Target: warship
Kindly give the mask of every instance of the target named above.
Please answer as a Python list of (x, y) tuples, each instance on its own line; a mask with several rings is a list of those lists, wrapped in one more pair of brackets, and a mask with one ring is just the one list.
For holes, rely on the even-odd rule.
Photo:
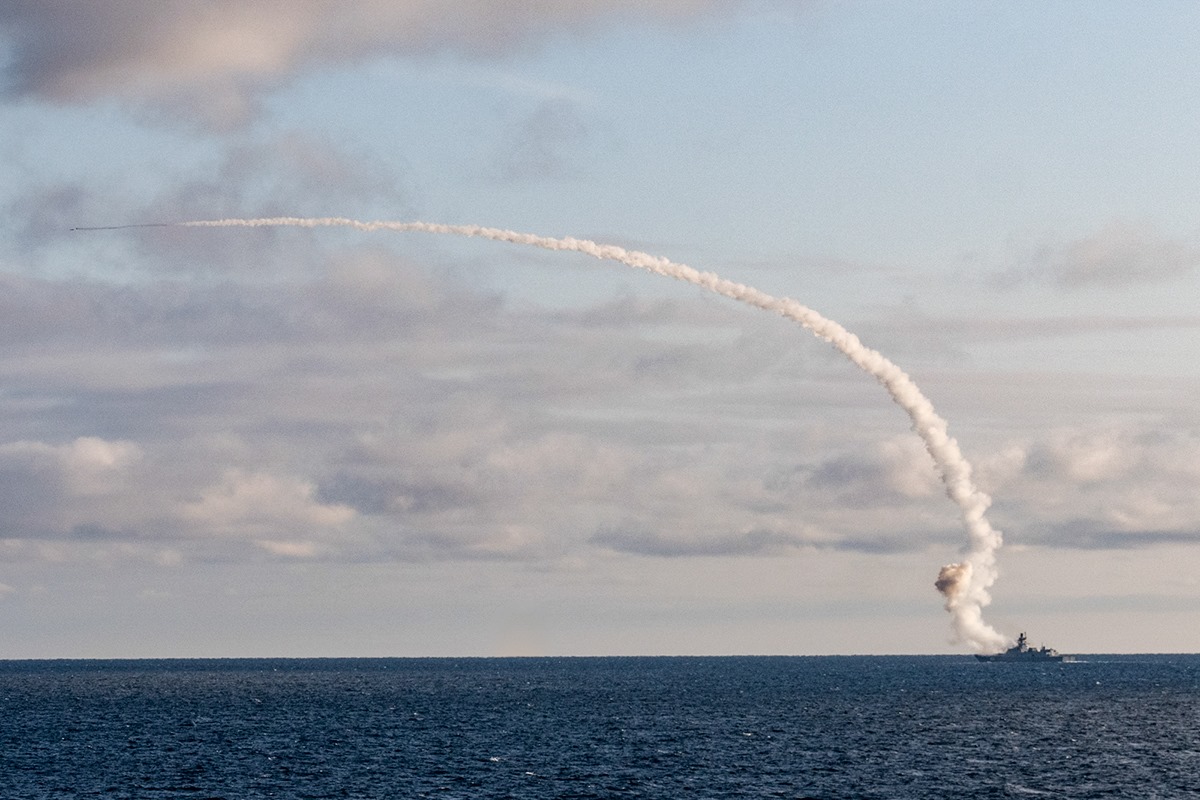
[(1036, 649), (1030, 648), (1027, 643), (1026, 633), (1021, 632), (1015, 645), (1002, 653), (990, 654), (976, 654), (976, 658), (981, 661), (996, 662), (1069, 662), (1074, 661), (1074, 657), (1059, 654), (1056, 650), (1044, 647)]

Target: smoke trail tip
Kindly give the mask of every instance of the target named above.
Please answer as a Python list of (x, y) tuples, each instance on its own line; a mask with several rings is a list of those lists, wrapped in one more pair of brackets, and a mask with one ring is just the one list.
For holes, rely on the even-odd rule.
[(136, 228), (159, 227), (173, 227), (178, 225), (178, 223), (155, 222), (157, 223), (147, 223), (129, 224), (110, 226), (77, 226), (69, 228), (70, 232), (83, 231), (94, 231), (117, 230)]

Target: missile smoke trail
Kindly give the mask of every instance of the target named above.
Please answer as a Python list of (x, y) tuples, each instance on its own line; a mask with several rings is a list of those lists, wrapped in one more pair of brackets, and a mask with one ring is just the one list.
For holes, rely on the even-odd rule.
[[(948, 496), (958, 505), (970, 545), (963, 561), (943, 567), (934, 585), (945, 596), (945, 609), (951, 613), (956, 636), (977, 651), (995, 652), (1009, 645), (1009, 639), (984, 622), (981, 609), (990, 603), (989, 590), (997, 578), (996, 554), (1003, 537), (984, 517), (992, 499), (975, 487), (971, 476), (972, 470), (955, 440), (948, 435), (946, 423), (906, 373), (880, 353), (868, 347), (844, 327), (790, 298), (779, 298), (707, 272), (638, 251), (572, 238), (556, 238), (472, 225), (451, 225), (421, 222), (362, 221), (347, 218), (274, 218), (205, 220), (120, 227), (180, 226), (185, 227), (347, 227), (363, 231), (423, 232), (481, 238), (560, 251), (573, 251), (690, 283), (710, 291), (793, 320), (840, 351), (850, 361), (876, 379), (907, 414), (935, 464)], [(114, 228), (77, 228), (72, 230), (106, 230)]]

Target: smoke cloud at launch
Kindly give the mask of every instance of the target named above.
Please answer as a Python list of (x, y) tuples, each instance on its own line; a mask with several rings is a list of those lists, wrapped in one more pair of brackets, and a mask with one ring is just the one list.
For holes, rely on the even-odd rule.
[(1005, 648), (1010, 640), (983, 621), (982, 611), (990, 602), (989, 590), (997, 578), (996, 554), (1003, 537), (984, 516), (992, 500), (973, 484), (971, 467), (961, 452), (956, 440), (948, 435), (946, 423), (906, 373), (880, 353), (864, 345), (856, 335), (795, 300), (776, 297), (716, 275), (638, 251), (574, 238), (554, 238), (487, 227), (416, 222), (360, 221), (347, 218), (276, 218), (204, 220), (172, 224), (183, 227), (346, 227), (364, 231), (422, 232), (488, 239), (558, 251), (572, 251), (670, 277), (790, 319), (832, 345), (858, 367), (876, 379), (907, 414), (932, 459), (949, 496), (958, 507), (969, 540), (964, 561), (943, 567), (934, 585), (944, 596), (946, 610), (951, 614), (956, 637), (976, 651), (991, 652)]

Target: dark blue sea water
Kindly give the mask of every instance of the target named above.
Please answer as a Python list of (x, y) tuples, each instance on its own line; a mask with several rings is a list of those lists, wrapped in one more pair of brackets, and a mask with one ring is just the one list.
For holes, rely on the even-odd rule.
[(1200, 798), (1200, 656), (1100, 657), (1070, 665), (985, 664), (961, 657), (848, 657), (0, 661), (0, 798), (422, 798), (1005, 798)]

